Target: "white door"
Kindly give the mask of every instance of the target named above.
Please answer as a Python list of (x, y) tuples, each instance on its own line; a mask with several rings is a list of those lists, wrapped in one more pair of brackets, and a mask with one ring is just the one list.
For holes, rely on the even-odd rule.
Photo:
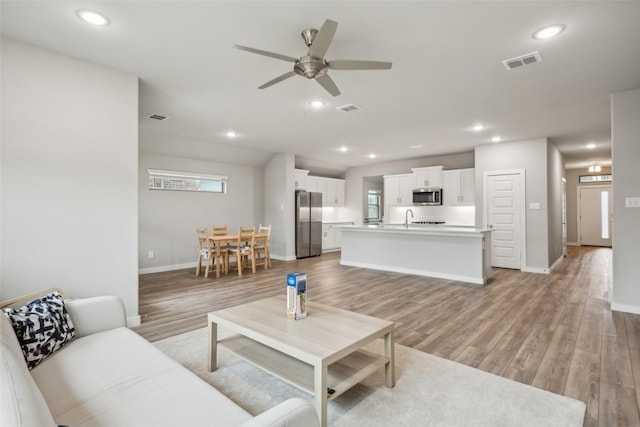
[(496, 267), (517, 269), (521, 269), (521, 228), (522, 224), (521, 215), (521, 201), (520, 188), (521, 176), (518, 172), (514, 174), (489, 175), (485, 178), (487, 183), (485, 203), (486, 209), (486, 221), (487, 227), (493, 229), (492, 236), (492, 266)]
[(579, 241), (581, 245), (601, 246), (612, 247), (611, 233), (612, 211), (612, 186), (591, 187), (579, 187), (578, 190), (578, 219), (580, 240)]

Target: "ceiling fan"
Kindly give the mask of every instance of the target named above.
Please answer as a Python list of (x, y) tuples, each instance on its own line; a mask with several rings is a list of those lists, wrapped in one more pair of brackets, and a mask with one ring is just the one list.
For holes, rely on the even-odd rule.
[(333, 96), (338, 96), (340, 92), (336, 85), (326, 72), (330, 70), (372, 70), (391, 69), (392, 62), (369, 61), (363, 60), (338, 60), (326, 61), (324, 57), (330, 45), (337, 28), (338, 22), (326, 19), (320, 30), (314, 29), (307, 29), (302, 31), (301, 35), (309, 49), (306, 55), (298, 58), (253, 48), (237, 45), (232, 47), (242, 50), (294, 63), (293, 70), (279, 76), (260, 86), (259, 89), (263, 89), (297, 75), (316, 80), (319, 84)]

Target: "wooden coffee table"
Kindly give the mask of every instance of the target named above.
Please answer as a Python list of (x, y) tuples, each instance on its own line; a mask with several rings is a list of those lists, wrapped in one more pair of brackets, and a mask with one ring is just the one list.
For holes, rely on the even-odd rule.
[[(394, 323), (392, 322), (307, 301), (307, 318), (299, 320), (288, 319), (286, 315), (286, 298), (282, 296), (265, 299), (209, 313), (208, 318), (210, 337), (209, 371), (217, 370), (217, 345), (222, 346), (244, 360), (313, 395), (322, 426), (327, 425), (327, 402), (338, 396), (377, 370), (384, 367), (386, 387), (395, 387), (394, 346)], [(384, 356), (362, 350), (363, 346), (379, 338), (384, 338)], [(217, 325), (222, 325), (239, 334), (218, 341)]]

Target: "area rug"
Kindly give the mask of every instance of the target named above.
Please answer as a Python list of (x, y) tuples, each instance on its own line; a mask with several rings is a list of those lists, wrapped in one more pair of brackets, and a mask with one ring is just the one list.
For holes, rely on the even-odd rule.
[[(583, 402), (535, 388), (400, 345), (396, 345), (396, 386), (390, 389), (384, 386), (384, 372), (374, 374), (328, 404), (328, 425), (336, 427), (349, 426), (485, 426), (489, 427), (504, 426), (582, 426), (586, 407)], [(158, 348), (222, 392), (254, 416), (290, 397), (300, 397), (314, 402), (310, 395), (266, 373), (239, 359), (224, 349), (218, 350), (218, 371), (207, 372), (208, 336), (207, 327), (153, 343)], [(381, 340), (366, 347), (369, 351), (384, 354)], [(222, 338), (230, 335), (230, 331), (219, 327), (218, 336)]]

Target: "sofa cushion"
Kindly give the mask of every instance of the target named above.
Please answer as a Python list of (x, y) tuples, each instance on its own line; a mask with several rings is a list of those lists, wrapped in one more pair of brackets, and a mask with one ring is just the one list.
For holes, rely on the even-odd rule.
[(33, 427), (54, 426), (55, 422), (39, 389), (28, 370), (21, 348), (10, 322), (6, 317), (0, 314), (0, 419), (0, 426), (25, 427)]
[(89, 335), (75, 340), (32, 370), (31, 374), (42, 392), (57, 423), (75, 427), (126, 426), (219, 426), (238, 426), (251, 419), (251, 415), (221, 393), (132, 331), (123, 327)]
[(29, 369), (32, 369), (68, 342), (75, 338), (75, 329), (64, 304), (62, 296), (57, 292), (53, 292), (37, 299), (20, 308), (4, 308), (5, 313), (11, 321)]

